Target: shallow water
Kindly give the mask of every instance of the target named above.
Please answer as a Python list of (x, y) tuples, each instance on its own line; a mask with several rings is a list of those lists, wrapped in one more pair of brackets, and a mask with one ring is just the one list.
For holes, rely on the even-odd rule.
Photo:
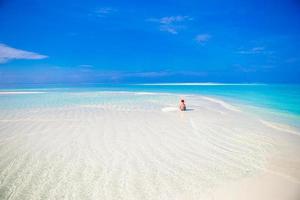
[[(207, 199), (202, 196), (224, 184), (265, 173), (283, 177), (293, 183), (300, 184), (300, 161), (297, 157), (299, 149), (298, 129), (286, 129), (262, 117), (258, 117), (229, 102), (218, 99), (188, 94), (169, 93), (165, 94), (148, 91), (120, 92), (83, 88), (85, 89), (65, 89), (43, 90), (44, 93), (20, 93), (0, 95), (0, 199), (145, 199)], [(180, 98), (186, 98), (189, 108), (188, 112), (181, 112), (175, 109)]]
[[(219, 98), (244, 109), (249, 112), (259, 115), (263, 115), (277, 122), (282, 122), (300, 128), (300, 85), (281, 84), (190, 84), (156, 84), (152, 85), (130, 84), (118, 84), (114, 85), (100, 84), (83, 84), (81, 85), (30, 85), (17, 88), (4, 88), (0, 89), (0, 109), (18, 108), (26, 106), (53, 106), (66, 104), (70, 105), (84, 103), (92, 103), (106, 101), (116, 101), (116, 98), (111, 98), (103, 96), (99, 98), (98, 94), (82, 98), (79, 96), (75, 97), (69, 94), (75, 93), (110, 92), (108, 91), (129, 92), (135, 92), (142, 95), (133, 99), (124, 99), (121, 101), (135, 101), (136, 98), (143, 98), (142, 94), (161, 93), (171, 93), (179, 95), (181, 94), (204, 95)], [(26, 91), (31, 91), (50, 92), (46, 95), (28, 95), (16, 98), (12, 95), (1, 95), (1, 91), (8, 91), (6, 90), (19, 92)], [(63, 102), (57, 98), (64, 96)], [(171, 101), (176, 106), (178, 100)], [(44, 98), (46, 96), (47, 99), (40, 99), (38, 97)], [(168, 99), (160, 99), (164, 101), (168, 101)]]

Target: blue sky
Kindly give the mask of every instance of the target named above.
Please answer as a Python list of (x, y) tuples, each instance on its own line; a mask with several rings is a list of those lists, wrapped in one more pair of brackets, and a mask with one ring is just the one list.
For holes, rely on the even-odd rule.
[(0, 84), (41, 83), (105, 83), (170, 82), (249, 82), (300, 83), (300, 1), (294, 0), (279, 1), (261, 0), (235, 1), (231, 0), (191, 1), (142, 1), (138, 0), (124, 1), (75, 0), (71, 1), (45, 0), (0, 0)]

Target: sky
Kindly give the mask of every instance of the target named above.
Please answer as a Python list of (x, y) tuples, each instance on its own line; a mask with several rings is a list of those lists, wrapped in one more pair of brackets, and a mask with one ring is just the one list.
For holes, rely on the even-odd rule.
[(117, 0), (113, 1), (99, 0), (0, 0), (0, 85), (18, 84), (87, 83), (140, 83), (185, 82), (263, 83), (300, 83), (300, 0), (209, 0), (152, 1), (130, 0), (125, 1)]

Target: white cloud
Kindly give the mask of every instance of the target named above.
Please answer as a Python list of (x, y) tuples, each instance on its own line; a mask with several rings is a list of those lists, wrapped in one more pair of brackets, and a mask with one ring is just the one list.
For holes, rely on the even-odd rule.
[(273, 54), (273, 52), (272, 51), (268, 51), (264, 48), (266, 47), (259, 46), (258, 47), (254, 47), (250, 49), (245, 50), (241, 50), (236, 53), (243, 54)]
[(99, 17), (104, 17), (113, 13), (117, 12), (118, 10), (114, 8), (110, 7), (102, 7), (100, 8), (99, 8), (93, 11), (93, 14)]
[(158, 23), (159, 25), (160, 30), (163, 31), (168, 32), (172, 34), (178, 34), (178, 32), (181, 28), (182, 29), (186, 27), (183, 25), (184, 22), (193, 20), (192, 18), (188, 16), (183, 16), (179, 15), (177, 16), (170, 16), (159, 18), (150, 18), (146, 20), (148, 21)]
[(251, 51), (256, 52), (260, 52), (266, 49), (264, 48), (266, 47), (255, 47), (251, 49)]
[(170, 24), (178, 22), (184, 22), (182, 21), (192, 20), (192, 18), (188, 16), (171, 16), (167, 17), (164, 17), (159, 19), (159, 22), (162, 24)]
[(83, 64), (78, 66), (80, 72), (86, 72), (87, 73), (95, 71), (94, 70), (94, 66), (92, 65), (87, 64)]
[(37, 53), (27, 51), (10, 47), (4, 44), (0, 43), (0, 64), (10, 62), (8, 61), (18, 59), (35, 60), (44, 59), (48, 57), (49, 56), (39, 54)]
[(196, 37), (196, 41), (201, 44), (203, 44), (207, 42), (211, 37), (211, 35), (209, 34), (198, 34)]
[(83, 64), (78, 66), (81, 68), (93, 68), (95, 66), (87, 64)]
[(170, 32), (168, 33), (174, 34), (178, 34), (178, 29), (181, 29), (177, 26), (163, 25), (161, 25), (160, 28), (161, 31)]

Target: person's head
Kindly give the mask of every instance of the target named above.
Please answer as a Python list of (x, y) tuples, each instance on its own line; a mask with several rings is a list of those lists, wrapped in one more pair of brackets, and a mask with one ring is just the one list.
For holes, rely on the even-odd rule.
[(181, 99), (181, 102), (184, 103), (184, 101), (185, 100)]

